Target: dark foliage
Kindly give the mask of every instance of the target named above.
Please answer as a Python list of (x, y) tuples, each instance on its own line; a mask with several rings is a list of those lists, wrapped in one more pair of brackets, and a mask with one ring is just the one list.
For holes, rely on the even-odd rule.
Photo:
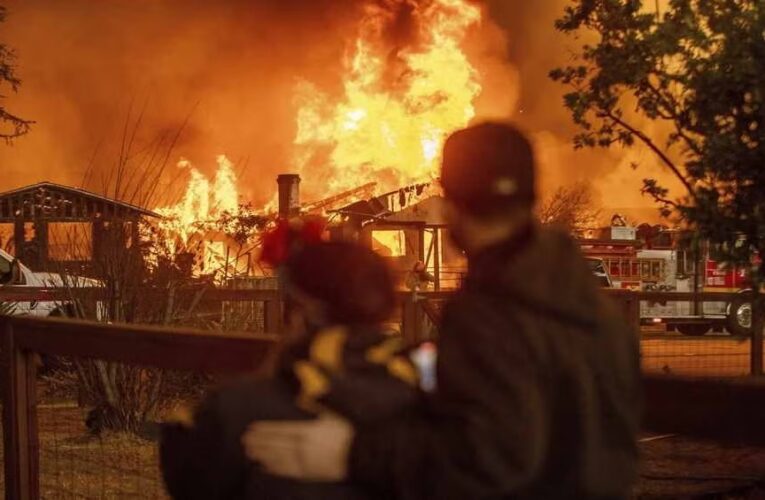
[[(572, 89), (565, 96), (565, 104), (580, 129), (574, 140), (577, 147), (631, 146), (637, 143), (647, 146), (686, 188), (682, 194), (671, 193), (656, 179), (645, 179), (643, 191), (661, 203), (665, 214), (673, 213), (699, 232), (699, 236), (722, 245), (726, 261), (750, 267), (753, 252), (765, 256), (765, 56), (765, 0), (671, 0), (664, 11), (658, 11), (658, 4), (636, 0), (575, 0), (556, 23), (557, 30), (594, 41), (581, 46), (572, 65), (552, 70), (551, 77)], [(648, 134), (642, 125), (659, 121), (669, 131), (664, 138)], [(761, 285), (765, 280), (765, 265), (751, 265), (753, 282)]]

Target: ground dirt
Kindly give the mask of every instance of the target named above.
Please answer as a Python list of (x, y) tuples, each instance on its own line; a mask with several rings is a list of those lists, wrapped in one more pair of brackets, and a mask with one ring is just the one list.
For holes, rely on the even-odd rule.
[[(84, 424), (86, 412), (72, 403), (43, 404), (37, 409), (40, 440), (41, 498), (82, 498), (93, 499), (116, 498), (166, 498), (158, 468), (158, 456), (155, 442), (132, 436), (110, 433), (94, 436), (89, 433)], [(632, 497), (642, 499), (765, 499), (765, 450), (743, 446), (724, 445), (676, 436), (655, 436), (645, 435), (640, 445), (641, 457), (640, 477)], [(2, 485), (2, 471), (0, 467), (0, 485)]]
[(635, 498), (664, 498), (753, 499), (765, 499), (765, 449), (754, 448), (743, 445), (724, 445), (677, 436), (671, 436), (649, 441), (645, 441), (640, 444), (641, 462), (640, 478), (634, 493)]

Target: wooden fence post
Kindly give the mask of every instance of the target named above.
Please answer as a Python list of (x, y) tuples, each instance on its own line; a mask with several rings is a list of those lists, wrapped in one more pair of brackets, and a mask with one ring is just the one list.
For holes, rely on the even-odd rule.
[(39, 447), (36, 412), (36, 373), (37, 369), (33, 353), (21, 351), (17, 348), (12, 325), (9, 319), (0, 319), (0, 332), (2, 336), (3, 412), (3, 435), (5, 470), (5, 497), (9, 499), (28, 500), (35, 500), (39, 498)]

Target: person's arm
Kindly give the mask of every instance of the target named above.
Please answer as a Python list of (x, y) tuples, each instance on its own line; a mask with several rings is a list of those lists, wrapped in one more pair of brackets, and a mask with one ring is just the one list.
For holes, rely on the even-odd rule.
[(445, 310), (438, 354), (438, 387), (432, 409), (378, 428), (360, 429), (354, 440), (350, 461), (351, 478), (377, 488), (393, 488), (396, 498), (475, 498), (499, 496), (516, 491), (531, 479), (538, 470), (548, 443), (548, 425), (549, 411), (540, 363), (518, 329), (523, 328), (479, 303), (461, 303)]

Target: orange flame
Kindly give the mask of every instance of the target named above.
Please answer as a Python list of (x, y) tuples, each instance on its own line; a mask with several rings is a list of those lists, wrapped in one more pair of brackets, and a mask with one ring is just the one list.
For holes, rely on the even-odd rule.
[[(370, 4), (365, 7), (358, 35), (344, 63), (343, 97), (336, 101), (309, 82), (301, 82), (296, 89), (296, 100), (298, 105), (295, 164), (309, 179), (327, 158), (320, 153), (329, 152), (329, 171), (321, 180), (330, 191), (348, 189), (373, 178), (385, 188), (395, 189), (405, 184), (432, 178), (436, 174), (444, 139), (451, 132), (466, 125), (475, 114), (473, 102), (481, 91), (477, 73), (460, 47), (469, 29), (481, 22), (481, 9), (465, 0), (435, 0), (427, 2), (413, 2), (405, 0), (390, 0), (382, 4)], [(402, 13), (406, 14), (414, 27), (414, 41), (391, 50), (388, 31)]]
[[(479, 76), (462, 49), (466, 35), (483, 20), (480, 8), (466, 0), (378, 0), (365, 5), (356, 38), (350, 45), (343, 63), (343, 91), (340, 98), (334, 98), (306, 80), (296, 86), (295, 100), (298, 105), (294, 163), (308, 184), (321, 182), (320, 197), (353, 189), (373, 180), (380, 189), (391, 190), (412, 183), (431, 180), (436, 175), (444, 139), (451, 132), (466, 125), (475, 116), (474, 101), (481, 91)], [(218, 172), (212, 181), (183, 159), (178, 167), (188, 168), (190, 177), (185, 193), (178, 204), (156, 210), (165, 218), (159, 223), (161, 233), (172, 251), (183, 250), (201, 240), (207, 254), (220, 257), (224, 250), (220, 242), (206, 241), (205, 233), (228, 229), (219, 225), (225, 214), (239, 215), (236, 179), (231, 162), (224, 156), (218, 156)], [(403, 21), (409, 30), (404, 39), (396, 41), (393, 36)], [(273, 209), (273, 201), (263, 209)]]
[(205, 225), (219, 220), (225, 213), (236, 214), (239, 208), (238, 193), (233, 165), (224, 155), (218, 155), (217, 160), (218, 168), (212, 182), (191, 164), (188, 160), (182, 159), (178, 164), (179, 168), (189, 169), (190, 178), (185, 191), (180, 201), (176, 205), (157, 209), (156, 212), (164, 217), (159, 224), (164, 234), (170, 237), (177, 237), (184, 246), (192, 235), (205, 230)]

